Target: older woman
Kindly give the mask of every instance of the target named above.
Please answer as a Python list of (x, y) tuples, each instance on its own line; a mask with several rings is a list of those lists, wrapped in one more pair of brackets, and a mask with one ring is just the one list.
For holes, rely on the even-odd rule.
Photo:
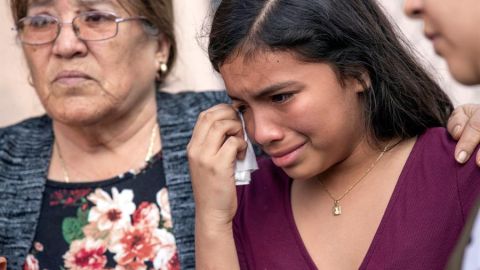
[(193, 201), (185, 151), (198, 113), (216, 103), (227, 101), (225, 95), (218, 92), (170, 94), (155, 90), (160, 88), (175, 57), (175, 39), (173, 35), (171, 0), (116, 1), (96, 0), (10, 0), (19, 38), (30, 72), (31, 81), (47, 112), (47, 116), (31, 119), (0, 130), (0, 254), (8, 259), (9, 269), (91, 269), (120, 268), (141, 269), (146, 267), (158, 269), (194, 268), (193, 252)]
[(174, 61), (176, 50), (172, 24), (172, 4), (170, 0), (120, 1), (57, 0), (47, 1), (11, 0), (11, 6), (18, 34), (30, 73), (31, 82), (48, 114), (0, 130), (0, 255), (7, 257), (9, 269), (18, 269), (23, 265), (27, 269), (99, 269), (120, 267), (139, 269), (146, 266), (163, 269), (187, 268), (193, 268), (193, 203), (187, 165), (184, 151), (198, 112), (226, 98), (222, 92), (188, 93), (173, 95), (157, 91)]

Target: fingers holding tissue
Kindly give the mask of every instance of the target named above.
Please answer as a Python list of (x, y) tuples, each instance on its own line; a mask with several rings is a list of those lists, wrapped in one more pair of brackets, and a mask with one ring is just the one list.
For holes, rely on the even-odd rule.
[(237, 160), (236, 162), (235, 177), (235, 181), (236, 185), (245, 185), (250, 183), (251, 179), (251, 173), (259, 168), (258, 166), (252, 144), (249, 139), (246, 132), (244, 120), (242, 114), (238, 112), (242, 125), (244, 138), (247, 144), (247, 150), (246, 148), (245, 158), (242, 160)]
[(252, 146), (248, 142), (241, 119), (236, 111), (230, 104), (219, 104), (201, 113), (194, 128), (191, 140), (187, 148), (187, 152), (196, 206), (197, 216), (205, 214), (208, 218), (215, 216), (215, 222), (228, 222), (232, 220), (237, 208), (237, 202), (235, 184), (247, 184), (250, 180), (250, 173), (257, 168), (255, 157)]

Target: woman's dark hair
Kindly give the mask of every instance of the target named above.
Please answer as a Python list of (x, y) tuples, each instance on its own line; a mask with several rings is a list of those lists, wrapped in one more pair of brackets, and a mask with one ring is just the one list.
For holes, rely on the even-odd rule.
[[(372, 131), (373, 139), (377, 142), (393, 138), (409, 138), (422, 134), (428, 127), (444, 126), (453, 108), (451, 101), (425, 70), (418, 64), (406, 43), (400, 37), (381, 9), (374, 0), (223, 0), (215, 13), (211, 29), (208, 49), (210, 60), (217, 72), (222, 64), (239, 55), (247, 59), (262, 51), (285, 51), (292, 52), (302, 61), (328, 63), (333, 69), (342, 84), (349, 78), (354, 78), (367, 87), (363, 94), (367, 130)], [(370, 85), (365, 81), (365, 75), (369, 75)]]

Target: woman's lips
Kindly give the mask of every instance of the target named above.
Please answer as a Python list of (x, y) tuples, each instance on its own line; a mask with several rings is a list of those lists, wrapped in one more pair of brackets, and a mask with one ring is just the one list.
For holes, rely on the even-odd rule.
[(275, 165), (279, 167), (288, 167), (292, 165), (296, 162), (302, 151), (305, 144), (301, 144), (301, 145), (296, 146), (286, 151), (280, 151), (276, 153), (270, 154), (272, 160)]
[(88, 75), (82, 72), (74, 71), (61, 71), (55, 78), (53, 83), (57, 83), (68, 86), (72, 86), (77, 85), (84, 82), (85, 81), (93, 79)]

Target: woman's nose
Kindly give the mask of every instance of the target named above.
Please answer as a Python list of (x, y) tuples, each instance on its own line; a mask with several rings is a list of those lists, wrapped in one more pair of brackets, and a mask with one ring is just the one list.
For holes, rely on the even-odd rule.
[(420, 18), (423, 14), (423, 0), (405, 0), (404, 3), (404, 10), (405, 14), (411, 18)]
[(71, 58), (76, 56), (83, 55), (88, 51), (87, 47), (84, 41), (78, 38), (75, 32), (74, 28), (75, 26), (70, 23), (64, 23), (61, 28), (57, 38), (54, 42), (53, 48), (53, 52), (57, 55), (63, 58)]

